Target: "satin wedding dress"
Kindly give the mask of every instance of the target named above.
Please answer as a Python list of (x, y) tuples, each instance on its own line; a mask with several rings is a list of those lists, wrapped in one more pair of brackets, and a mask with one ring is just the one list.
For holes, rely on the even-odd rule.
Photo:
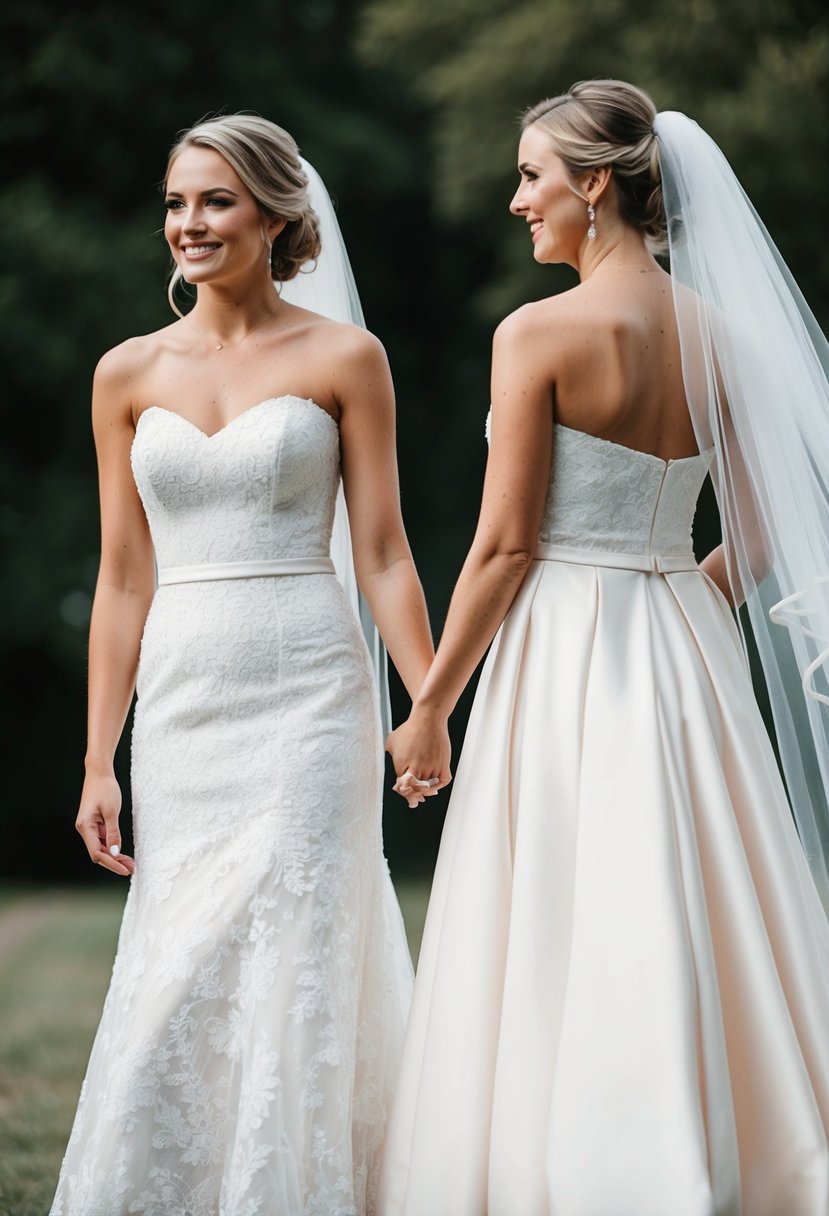
[(471, 714), (438, 859), (381, 1182), (381, 1216), (827, 1216), (829, 1197), (829, 928), (798, 840), (728, 605), (692, 558), (691, 523), (708, 462), (704, 455), (668, 462), (559, 425), (555, 429), (553, 469), (536, 559), (490, 651)]
[(381, 792), (383, 761), (377, 695), (362, 631), (334, 574), (328, 551), (340, 473), (336, 420), (310, 400), (281, 395), (253, 407), (210, 438), (177, 414), (153, 406), (140, 417), (132, 452), (133, 471), (148, 516), (159, 565), (159, 583), (142, 639), (133, 735), (132, 780), (136, 862), (111, 983), (52, 1211), (55, 1216), (362, 1216), (374, 1212), (382, 1140), (409, 1002), (411, 969), (403, 926), (381, 849)]

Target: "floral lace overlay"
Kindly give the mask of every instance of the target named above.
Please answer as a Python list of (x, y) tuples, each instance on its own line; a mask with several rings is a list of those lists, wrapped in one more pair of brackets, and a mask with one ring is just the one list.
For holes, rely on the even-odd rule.
[[(667, 462), (662, 459), (556, 423), (551, 479), (543, 511), (538, 542), (581, 549), (634, 554), (686, 555), (692, 551), (691, 531), (699, 492), (707, 472), (709, 456), (705, 454)], [(486, 436), (489, 441), (491, 429), (491, 411), (486, 420)]]
[[(409, 998), (411, 971), (402, 924), (383, 855), (380, 823), (382, 755), (375, 687), (361, 630), (332, 574), (164, 585), (155, 596), (142, 642), (133, 737), (132, 773), (136, 861), (112, 979), (53, 1208), (55, 1216), (361, 1216), (372, 1213), (387, 1110)], [(139, 422), (132, 463), (162, 566), (327, 553), (339, 474), (338, 427), (315, 403), (290, 397), (264, 402), (210, 439), (171, 412), (154, 409)]]

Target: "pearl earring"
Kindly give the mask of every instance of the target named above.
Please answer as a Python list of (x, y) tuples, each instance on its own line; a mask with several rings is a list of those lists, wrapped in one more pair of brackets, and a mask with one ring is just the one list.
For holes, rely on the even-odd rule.
[(592, 204), (588, 203), (587, 213), (588, 211), (589, 226), (587, 232), (587, 238), (591, 241), (595, 240), (596, 236), (596, 230), (595, 221), (596, 215), (595, 210)]

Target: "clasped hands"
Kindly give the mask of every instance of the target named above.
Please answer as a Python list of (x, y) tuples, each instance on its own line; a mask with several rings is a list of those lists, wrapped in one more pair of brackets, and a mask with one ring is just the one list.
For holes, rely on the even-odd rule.
[(413, 808), (435, 794), (451, 781), (451, 747), (446, 721), (435, 715), (414, 709), (409, 719), (388, 735), (385, 746), (392, 758), (397, 779), (393, 788)]

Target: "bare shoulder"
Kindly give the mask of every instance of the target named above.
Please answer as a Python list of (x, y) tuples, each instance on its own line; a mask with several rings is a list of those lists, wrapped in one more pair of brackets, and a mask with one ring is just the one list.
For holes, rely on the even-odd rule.
[(314, 328), (311, 343), (317, 355), (324, 355), (324, 362), (330, 369), (331, 385), (334, 397), (344, 417), (353, 413), (351, 406), (360, 404), (362, 413), (366, 403), (372, 401), (385, 408), (393, 397), (391, 374), (386, 353), (382, 343), (373, 333), (356, 324), (333, 322), (322, 317)]
[(588, 303), (580, 286), (548, 298), (525, 304), (503, 319), (495, 331), (495, 344), (502, 347), (532, 345), (541, 338), (548, 341), (578, 325), (589, 316)]
[(305, 309), (297, 308), (293, 332), (299, 343), (317, 356), (324, 355), (325, 362), (331, 369), (336, 381), (350, 372), (364, 373), (372, 368), (378, 370), (387, 368), (387, 357), (384, 347), (378, 338), (363, 327), (353, 323), (336, 321)]
[(100, 359), (95, 369), (93, 381), (93, 417), (99, 419), (105, 417), (112, 421), (122, 417), (132, 420), (133, 403), (140, 398), (143, 384), (169, 340), (169, 334), (173, 326), (152, 333), (129, 338), (106, 352)]
[(507, 346), (524, 341), (535, 336), (547, 321), (537, 302), (523, 305), (505, 317), (497, 326), (494, 335), (494, 341), (496, 345)]
[(95, 368), (95, 386), (106, 389), (115, 389), (127, 383), (146, 364), (150, 351), (150, 336), (146, 335), (128, 339), (104, 353)]
[[(496, 329), (493, 339), (492, 360), (493, 377), (513, 385), (538, 385), (541, 381), (551, 388), (555, 377), (555, 369), (559, 362), (559, 353), (567, 337), (564, 321), (566, 311), (561, 305), (559, 297), (525, 304), (502, 320)], [(493, 381), (493, 394), (497, 391)]]
[(320, 317), (319, 335), (325, 342), (332, 355), (349, 363), (369, 363), (386, 358), (385, 351), (381, 342), (374, 334), (362, 327), (352, 323), (337, 322)]
[(171, 336), (178, 323), (174, 323), (152, 333), (131, 337), (109, 350), (100, 358), (95, 371), (95, 381), (97, 385), (115, 388), (121, 385), (133, 382), (150, 368), (160, 355), (169, 345)]

